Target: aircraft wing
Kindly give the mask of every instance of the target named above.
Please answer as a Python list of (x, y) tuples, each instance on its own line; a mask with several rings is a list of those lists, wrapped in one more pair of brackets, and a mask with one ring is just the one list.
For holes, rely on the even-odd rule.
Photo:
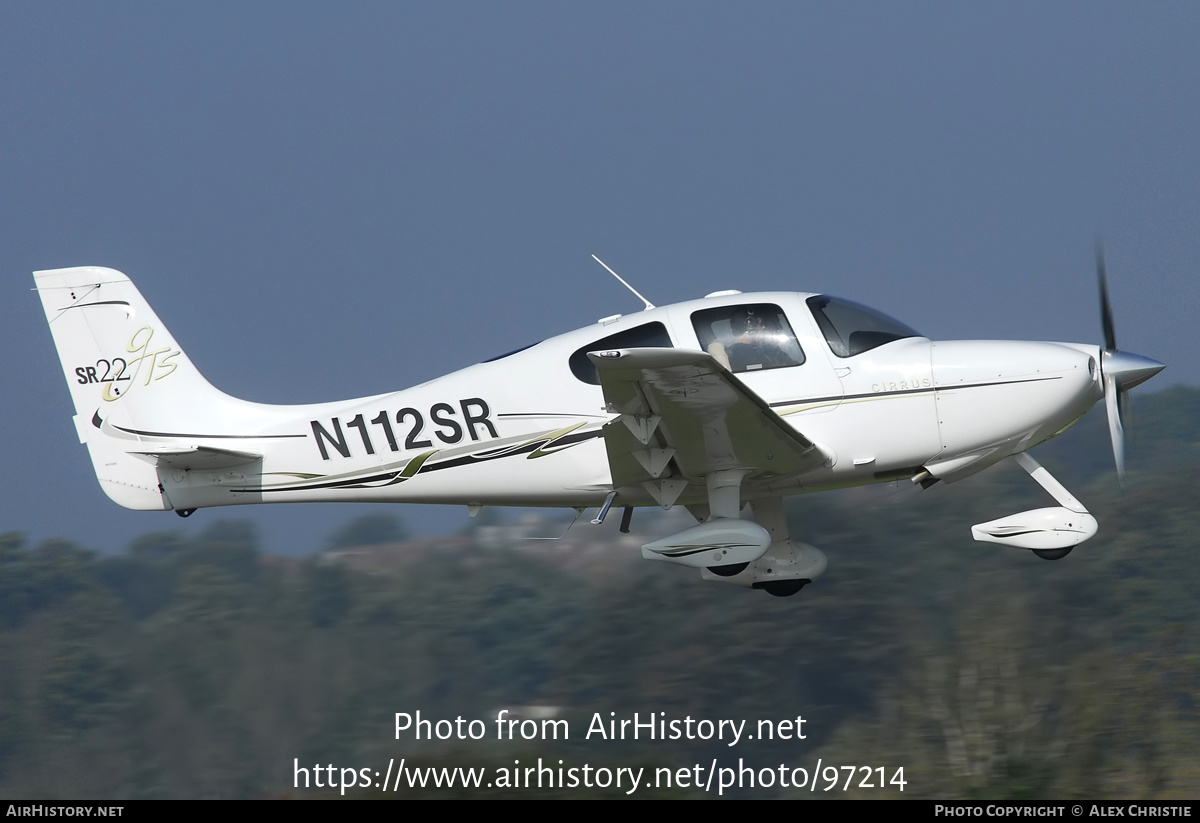
[(708, 353), (670, 348), (645, 348), (588, 353), (597, 370), (608, 410), (621, 415), (603, 428), (614, 488), (642, 485), (661, 505), (670, 505), (691, 482), (703, 486), (705, 476), (716, 470), (745, 469), (744, 484), (759, 485), (798, 474), (826, 463), (826, 455), (804, 436), (785, 422), (747, 387)]

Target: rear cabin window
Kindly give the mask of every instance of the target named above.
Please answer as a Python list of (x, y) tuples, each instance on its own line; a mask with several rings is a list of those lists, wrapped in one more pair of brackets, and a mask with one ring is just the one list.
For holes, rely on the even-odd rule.
[(701, 348), (732, 372), (737, 373), (797, 366), (805, 363), (805, 356), (782, 309), (772, 304), (744, 304), (696, 311), (692, 315), (692, 320)]
[(673, 344), (665, 327), (661, 322), (653, 322), (616, 333), (576, 350), (569, 358), (570, 369), (577, 379), (588, 384), (599, 385), (600, 381), (595, 366), (587, 356), (589, 352), (637, 348), (671, 348)]

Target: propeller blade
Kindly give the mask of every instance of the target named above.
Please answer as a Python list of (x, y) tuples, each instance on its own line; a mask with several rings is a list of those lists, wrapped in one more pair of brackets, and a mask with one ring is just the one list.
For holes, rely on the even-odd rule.
[(1102, 243), (1097, 238), (1096, 247), (1096, 263), (1102, 325), (1105, 349), (1100, 354), (1100, 365), (1104, 388), (1104, 394), (1115, 463), (1121, 488), (1125, 489), (1125, 419), (1129, 389), (1151, 378), (1164, 368), (1163, 364), (1149, 358), (1119, 351), (1117, 347), (1111, 303), (1108, 291), (1105, 258)]
[(1134, 412), (1134, 406), (1132, 393), (1128, 391), (1121, 391), (1118, 396), (1119, 400), (1118, 407), (1119, 415), (1124, 429), (1126, 428), (1132, 431), (1136, 429), (1136, 420)]
[(1115, 331), (1107, 284), (1105, 257), (1102, 244), (1097, 240), (1096, 249), (1096, 261), (1100, 300), (1101, 317), (1105, 344), (1105, 349), (1110, 352), (1118, 351), (1115, 336)]
[(1105, 400), (1114, 457), (1120, 486), (1124, 491), (1125, 485), (1125, 437), (1121, 409), (1123, 392), (1118, 389), (1115, 375), (1105, 375), (1104, 379), (1105, 393)]

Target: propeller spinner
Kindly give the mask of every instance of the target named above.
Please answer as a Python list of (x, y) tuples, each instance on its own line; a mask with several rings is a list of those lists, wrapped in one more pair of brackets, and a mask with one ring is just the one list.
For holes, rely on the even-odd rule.
[(1097, 242), (1096, 251), (1096, 260), (1104, 343), (1100, 366), (1104, 387), (1104, 395), (1115, 462), (1120, 484), (1124, 489), (1125, 459), (1125, 445), (1124, 422), (1127, 394), (1130, 389), (1146, 381), (1165, 368), (1164, 364), (1149, 358), (1118, 350), (1116, 340), (1111, 305), (1108, 292), (1105, 260), (1102, 246)]

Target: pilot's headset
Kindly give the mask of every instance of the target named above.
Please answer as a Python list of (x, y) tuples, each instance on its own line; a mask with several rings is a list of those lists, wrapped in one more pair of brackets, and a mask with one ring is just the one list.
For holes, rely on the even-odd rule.
[(744, 334), (753, 334), (769, 330), (769, 326), (764, 317), (760, 316), (752, 309), (743, 309), (735, 315), (731, 324), (736, 336)]

